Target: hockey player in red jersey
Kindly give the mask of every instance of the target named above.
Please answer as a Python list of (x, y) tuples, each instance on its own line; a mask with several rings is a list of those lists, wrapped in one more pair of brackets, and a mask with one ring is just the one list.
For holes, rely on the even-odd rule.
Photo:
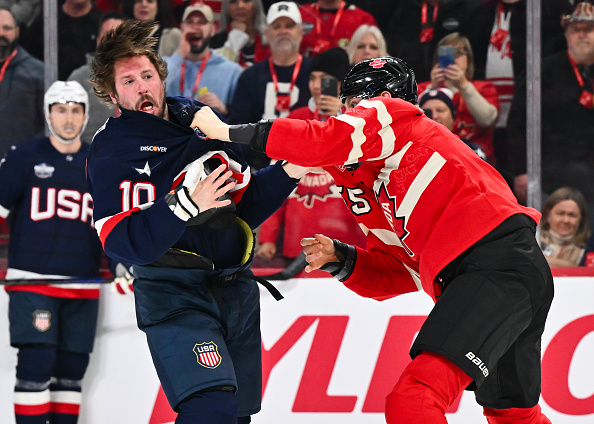
[(538, 405), (540, 390), (540, 341), (553, 295), (553, 282), (550, 270), (535, 240), (534, 232), (540, 216), (539, 211), (519, 205), (502, 177), (446, 128), (426, 117), (416, 105), (417, 90), (413, 72), (403, 61), (388, 56), (359, 62), (346, 76), (341, 89), (341, 98), (349, 111), (326, 122), (279, 119), (244, 125), (226, 126), (207, 108), (202, 108), (192, 123), (210, 137), (244, 143), (277, 159), (284, 159), (301, 166), (323, 166), (335, 179), (350, 210), (368, 231), (367, 249), (363, 250), (320, 235), (302, 241), (309, 264), (307, 270), (325, 269), (358, 294), (379, 300), (422, 289), (436, 302), (411, 348), (411, 361), (387, 398), (385, 415), (388, 423), (446, 423), (445, 412), (464, 389), (473, 390), (489, 423), (551, 424)]

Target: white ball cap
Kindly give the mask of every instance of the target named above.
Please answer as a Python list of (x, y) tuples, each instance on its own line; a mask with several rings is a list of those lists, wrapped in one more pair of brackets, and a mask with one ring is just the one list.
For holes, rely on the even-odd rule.
[(271, 5), (268, 11), (266, 22), (269, 25), (273, 23), (277, 19), (281, 17), (287, 17), (294, 21), (296, 24), (301, 25), (302, 23), (302, 19), (300, 11), (298, 6), (296, 3), (288, 1), (281, 1)]

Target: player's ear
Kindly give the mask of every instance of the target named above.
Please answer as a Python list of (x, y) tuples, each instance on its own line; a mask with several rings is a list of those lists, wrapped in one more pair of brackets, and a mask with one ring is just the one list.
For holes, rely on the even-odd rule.
[(115, 95), (111, 93), (109, 93), (109, 95), (113, 103), (117, 105), (118, 104), (117, 99)]
[(391, 98), (392, 96), (390, 92), (388, 91), (383, 91), (382, 93), (381, 91), (380, 97), (386, 97)]

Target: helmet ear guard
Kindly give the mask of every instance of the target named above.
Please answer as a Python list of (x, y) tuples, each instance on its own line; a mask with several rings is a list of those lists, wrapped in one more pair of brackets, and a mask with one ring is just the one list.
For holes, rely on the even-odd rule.
[(343, 81), (341, 87), (340, 98), (344, 105), (347, 98), (353, 96), (357, 96), (366, 99), (378, 96), (384, 91), (388, 91), (393, 98), (400, 98), (413, 104), (417, 104), (417, 86), (414, 73), (410, 67), (401, 59), (387, 56), (365, 60), (357, 64), (348, 72)]

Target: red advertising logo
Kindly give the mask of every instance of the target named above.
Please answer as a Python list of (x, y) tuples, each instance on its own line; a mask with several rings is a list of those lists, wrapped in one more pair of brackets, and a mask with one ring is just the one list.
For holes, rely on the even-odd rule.
[[(263, 395), (265, 400), (267, 385), (270, 375), (275, 366), (302, 337), (310, 327), (317, 323), (315, 332), (291, 411), (295, 412), (326, 413), (353, 413), (358, 398), (354, 395), (328, 395), (328, 389), (347, 327), (350, 316), (300, 316), (275, 343), (267, 348), (263, 345)], [(594, 395), (587, 398), (576, 398), (569, 389), (569, 370), (576, 350), (580, 342), (589, 334), (594, 331), (594, 314), (576, 319), (565, 326), (554, 336), (544, 353), (542, 364), (542, 395), (545, 402), (553, 409), (563, 414), (580, 416), (594, 413)], [(386, 394), (390, 393), (402, 372), (410, 360), (408, 352), (416, 334), (427, 317), (420, 315), (392, 316), (389, 321), (370, 382), (361, 409), (362, 413), (383, 413)], [(149, 424), (161, 424), (173, 422), (176, 415), (170, 408), (162, 391), (160, 389)], [(458, 410), (460, 397), (447, 412), (454, 413)]]

